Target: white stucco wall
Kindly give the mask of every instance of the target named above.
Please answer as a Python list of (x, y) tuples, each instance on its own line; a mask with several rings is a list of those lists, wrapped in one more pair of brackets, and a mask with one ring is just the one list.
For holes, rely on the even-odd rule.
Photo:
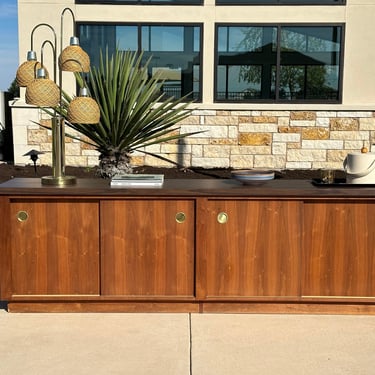
[[(35, 25), (42, 22), (47, 22), (57, 30), (58, 41), (61, 35), (59, 27), (61, 10), (69, 6), (75, 13), (76, 21), (128, 22), (200, 22), (204, 25), (203, 62), (203, 102), (197, 104), (199, 123), (193, 117), (190, 128), (205, 126), (207, 121), (215, 123), (210, 125), (211, 139), (203, 137), (201, 141), (189, 141), (190, 147), (185, 162), (193, 162), (209, 168), (210, 159), (204, 158), (203, 151), (206, 145), (219, 139), (221, 144), (214, 144), (225, 154), (228, 145), (223, 142), (220, 112), (233, 113), (249, 113), (250, 120), (265, 113), (277, 118), (275, 131), (271, 131), (271, 144), (266, 154), (260, 149), (241, 149), (244, 154), (244, 159), (259, 160), (263, 157), (272, 166), (272, 162), (280, 164), (280, 153), (284, 154), (284, 166), (296, 165), (314, 167), (317, 163), (305, 163), (303, 153), (294, 153), (295, 164), (288, 164), (288, 148), (292, 142), (277, 142), (281, 126), (295, 127), (289, 114), (293, 111), (306, 111), (315, 113), (315, 121), (301, 126), (314, 128), (324, 126), (329, 130), (328, 138), (337, 137), (336, 131), (348, 132), (344, 127), (340, 130), (331, 130), (332, 118), (356, 118), (358, 125), (351, 128), (350, 134), (342, 133), (342, 138), (346, 138), (346, 143), (342, 142), (342, 150), (347, 150), (350, 144), (354, 150), (362, 143), (371, 143), (374, 137), (372, 125), (364, 131), (359, 124), (368, 121), (361, 118), (372, 118), (375, 107), (375, 76), (374, 71), (375, 47), (375, 0), (348, 0), (345, 6), (215, 6), (214, 0), (206, 0), (204, 6), (147, 6), (99, 5), (75, 5), (73, 0), (60, 1), (46, 0), (18, 0), (19, 14), (19, 48), (20, 64), (26, 59), (26, 54), (30, 47), (30, 33)], [(343, 104), (280, 104), (248, 103), (226, 104), (213, 103), (214, 51), (214, 26), (216, 22), (245, 23), (325, 23), (329, 24), (340, 23), (345, 24), (345, 39), (343, 87)], [(13, 125), (16, 163), (25, 163), (24, 153), (37, 145), (30, 135), (34, 125), (29, 121), (38, 120), (39, 112), (25, 105), (23, 101), (24, 90), (21, 90), (21, 98), (13, 108)], [(41, 28), (35, 33), (34, 46), (38, 46), (47, 38), (52, 38), (51, 31), (46, 28)], [(64, 21), (63, 43), (68, 44), (72, 28), (72, 20), (67, 12)], [(64, 73), (64, 91), (74, 91), (73, 79), (68, 73)], [(241, 121), (237, 119), (226, 131), (238, 135), (241, 131)], [(321, 149), (319, 144), (304, 143), (299, 137), (300, 148), (316, 149), (316, 156)], [(97, 155), (91, 150), (84, 150), (87, 163), (97, 163)], [(52, 71), (52, 53), (46, 47), (45, 62)], [(83, 163), (82, 155), (70, 156), (67, 152), (67, 158), (73, 163)], [(325, 163), (335, 163), (339, 165), (341, 161), (334, 162), (326, 155)], [(225, 165), (233, 163), (229, 153)], [(202, 149), (202, 159), (192, 154), (198, 155)], [(278, 116), (283, 111), (289, 115)], [(77, 145), (73, 145), (72, 152), (77, 149)], [(48, 162), (48, 154), (43, 161)], [(253, 123), (250, 127), (257, 129)]]

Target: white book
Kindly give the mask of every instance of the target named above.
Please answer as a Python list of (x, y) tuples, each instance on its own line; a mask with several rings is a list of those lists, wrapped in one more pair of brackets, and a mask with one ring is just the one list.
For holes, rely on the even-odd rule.
[(158, 187), (163, 185), (164, 179), (164, 174), (122, 174), (120, 175), (116, 175), (112, 177), (110, 185), (113, 186), (125, 186), (129, 187), (133, 186), (134, 187), (140, 186), (147, 187), (147, 186), (152, 187)]

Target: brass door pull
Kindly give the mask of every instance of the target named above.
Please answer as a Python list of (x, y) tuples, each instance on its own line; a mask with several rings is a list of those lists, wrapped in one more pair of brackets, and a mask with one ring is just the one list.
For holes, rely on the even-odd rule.
[(224, 224), (227, 223), (228, 219), (228, 214), (224, 212), (220, 212), (217, 216), (217, 220), (220, 224)]
[(17, 219), (19, 222), (23, 222), (28, 220), (29, 216), (27, 212), (25, 211), (19, 211), (17, 214)]
[(186, 220), (186, 216), (184, 212), (178, 212), (175, 217), (176, 222), (178, 223), (182, 223)]

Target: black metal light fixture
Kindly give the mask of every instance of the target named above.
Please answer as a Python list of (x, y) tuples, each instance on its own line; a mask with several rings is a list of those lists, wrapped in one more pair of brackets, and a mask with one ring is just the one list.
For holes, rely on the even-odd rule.
[(33, 161), (34, 167), (35, 176), (37, 174), (37, 170), (36, 163), (38, 159), (40, 154), (44, 154), (44, 152), (33, 149), (22, 155), (25, 156), (30, 156), (30, 159)]

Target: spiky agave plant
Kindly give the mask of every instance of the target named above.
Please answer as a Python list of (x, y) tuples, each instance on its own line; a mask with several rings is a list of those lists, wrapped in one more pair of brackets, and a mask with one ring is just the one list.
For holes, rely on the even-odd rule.
[[(132, 173), (132, 168), (130, 161), (131, 153), (146, 146), (183, 138), (199, 132), (187, 133), (180, 133), (179, 128), (176, 124), (190, 115), (193, 109), (191, 107), (192, 101), (187, 101), (187, 97), (176, 99), (172, 97), (166, 99), (160, 89), (161, 82), (157, 76), (148, 77), (148, 68), (150, 60), (142, 64), (143, 53), (116, 50), (110, 57), (108, 52), (100, 54), (100, 63), (98, 67), (93, 67), (88, 76), (88, 87), (91, 95), (98, 103), (100, 110), (100, 123), (96, 125), (89, 125), (67, 123), (67, 125), (85, 136), (86, 140), (80, 140), (93, 146), (99, 153), (99, 172), (102, 177), (109, 178), (118, 173)], [(60, 114), (66, 117), (66, 104), (72, 99), (64, 93), (64, 108), (59, 109)], [(76, 78), (79, 84), (82, 85), (82, 77), (77, 73)]]

